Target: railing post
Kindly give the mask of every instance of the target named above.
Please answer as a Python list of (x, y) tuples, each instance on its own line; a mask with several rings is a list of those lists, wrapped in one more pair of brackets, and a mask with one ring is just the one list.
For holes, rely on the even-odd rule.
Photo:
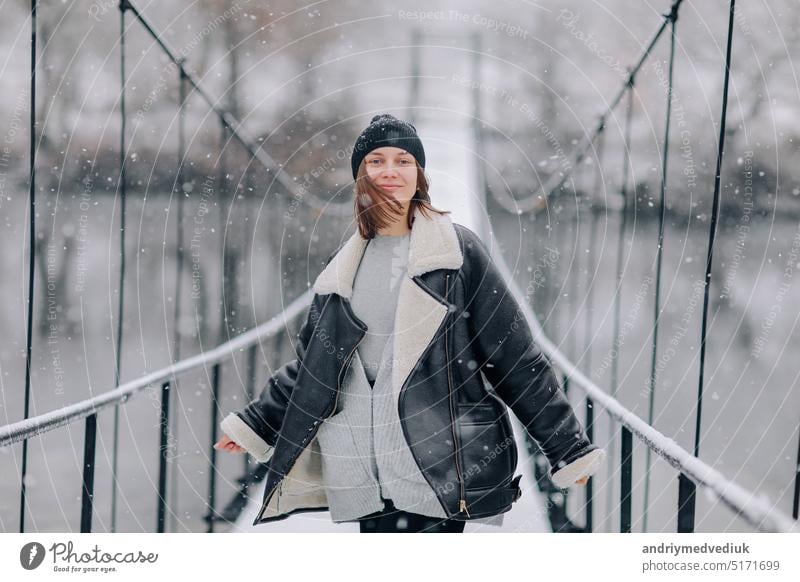
[(798, 512), (800, 508), (800, 429), (798, 432), (798, 445), (797, 458), (795, 468), (795, 476), (794, 497), (792, 515), (796, 521), (798, 518)]
[(162, 384), (161, 388), (160, 417), (159, 421), (160, 429), (159, 463), (157, 513), (157, 533), (165, 533), (165, 527), (166, 502), (167, 486), (167, 464), (169, 441), (169, 418), (170, 382), (167, 381)]
[(85, 427), (82, 482), (81, 522), (80, 529), (80, 533), (90, 533), (92, 529), (93, 494), (95, 465), (95, 456), (97, 416), (96, 413), (87, 417)]
[(696, 494), (696, 485), (682, 473), (679, 476), (679, 503), (677, 521), (677, 529), (678, 533), (694, 533), (695, 502)]
[(218, 407), (220, 372), (220, 362), (213, 365), (212, 378), (211, 426), (210, 460), (209, 473), (208, 513), (205, 518), (207, 523), (207, 533), (212, 533), (214, 530), (214, 522), (216, 518), (215, 498), (216, 480), (216, 450), (213, 445), (217, 442), (218, 438), (217, 424), (218, 424)]
[[(586, 485), (585, 494), (586, 517), (585, 518), (585, 530), (588, 534), (593, 531), (593, 477), (590, 476)], [(594, 437), (594, 424), (593, 403), (591, 398), (587, 395), (586, 402), (586, 433), (589, 441), (593, 443)]]
[(624, 425), (621, 430), (621, 496), (620, 527), (621, 533), (631, 533), (632, 513), (631, 509), (632, 503), (632, 432)]
[[(569, 488), (562, 490), (563, 515), (568, 519), (567, 514), (567, 507), (570, 490)], [(565, 398), (568, 399), (569, 397), (569, 388), (570, 380), (569, 376), (565, 373), (562, 377), (562, 385)], [(540, 454), (544, 454), (541, 451)]]

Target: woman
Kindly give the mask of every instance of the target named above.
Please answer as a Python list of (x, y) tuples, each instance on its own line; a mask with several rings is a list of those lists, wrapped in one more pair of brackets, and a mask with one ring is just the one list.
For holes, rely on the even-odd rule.
[(247, 452), (268, 465), (263, 503), (253, 525), (281, 519), (295, 512), (329, 511), (334, 522), (359, 521), (361, 532), (390, 531), (462, 532), (468, 519), (498, 525), (520, 495), (517, 452), (507, 408), (511, 409), (540, 446), (554, 471), (551, 479), (559, 487), (585, 483), (601, 464), (605, 453), (589, 442), (542, 352), (535, 345), (527, 325), (520, 328), (517, 305), (477, 235), (431, 205), (425, 176), (425, 151), (414, 126), (385, 113), (374, 117), (356, 141), (351, 160), (358, 231), (330, 257), (314, 284), (315, 293), (307, 320), (298, 334), (297, 358), (275, 371), (260, 396), (243, 409), (227, 416), (221, 425), (225, 435), (214, 447), (231, 452)]

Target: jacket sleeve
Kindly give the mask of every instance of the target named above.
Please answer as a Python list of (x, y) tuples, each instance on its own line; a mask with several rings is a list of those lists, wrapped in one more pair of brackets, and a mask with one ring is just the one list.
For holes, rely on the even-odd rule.
[[(266, 383), (259, 396), (241, 410), (231, 413), (221, 422), (220, 427), (229, 438), (245, 449), (260, 462), (266, 462), (270, 459), (299, 373), (302, 367), (305, 354), (321, 311), (324, 298), (316, 294), (313, 299), (306, 319), (298, 333), (295, 345), (296, 357), (275, 371)], [(323, 269), (341, 249), (341, 245), (337, 250), (330, 254), (323, 264)]]
[(492, 260), (487, 248), (475, 233), (465, 228), (461, 231), (464, 238), (465, 309), (474, 353), (478, 360), (477, 364), (497, 394), (512, 410), (534, 440), (538, 443), (551, 466), (553, 483), (560, 488), (568, 487), (576, 481), (597, 471), (605, 456), (605, 452), (589, 441), (566, 396), (559, 386), (557, 378), (545, 355), (535, 343), (530, 329), (518, 304)]
[(221, 422), (220, 427), (229, 438), (245, 449), (260, 462), (266, 462), (271, 456), (299, 372), (302, 366), (306, 350), (318, 315), (321, 301), (320, 297), (315, 295), (310, 307), (308, 315), (297, 336), (298, 340), (295, 344), (296, 357), (276, 370), (266, 383), (259, 396), (242, 409), (231, 413)]

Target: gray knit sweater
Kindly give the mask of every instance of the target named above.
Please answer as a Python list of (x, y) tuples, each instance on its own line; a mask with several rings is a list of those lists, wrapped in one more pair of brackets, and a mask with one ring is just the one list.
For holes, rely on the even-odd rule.
[[(340, 395), (341, 411), (324, 421), (317, 434), (322, 455), (323, 473), (331, 517), (334, 522), (350, 521), (383, 509), (383, 499), (391, 499), (398, 509), (442, 519), (446, 516), (434, 492), (419, 470), (403, 434), (398, 414), (397, 403), (391, 384), (394, 321), (399, 289), (406, 272), (410, 234), (397, 236), (377, 235), (367, 246), (354, 281), (351, 303), (355, 314), (367, 325), (368, 331), (352, 358), (345, 374)], [(503, 514), (473, 521), (501, 526)]]
[(394, 321), (401, 280), (405, 276), (409, 249), (410, 233), (402, 236), (377, 235), (368, 244), (354, 281), (351, 303), (354, 312), (368, 327), (367, 334), (359, 345), (358, 350), (367, 377), (372, 384), (376, 379), (385, 346), (394, 329)]

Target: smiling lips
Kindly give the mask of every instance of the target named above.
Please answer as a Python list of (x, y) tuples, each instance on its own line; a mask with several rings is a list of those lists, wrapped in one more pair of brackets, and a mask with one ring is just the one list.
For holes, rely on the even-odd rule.
[(396, 189), (401, 187), (403, 185), (397, 184), (379, 184), (380, 187), (388, 189)]

